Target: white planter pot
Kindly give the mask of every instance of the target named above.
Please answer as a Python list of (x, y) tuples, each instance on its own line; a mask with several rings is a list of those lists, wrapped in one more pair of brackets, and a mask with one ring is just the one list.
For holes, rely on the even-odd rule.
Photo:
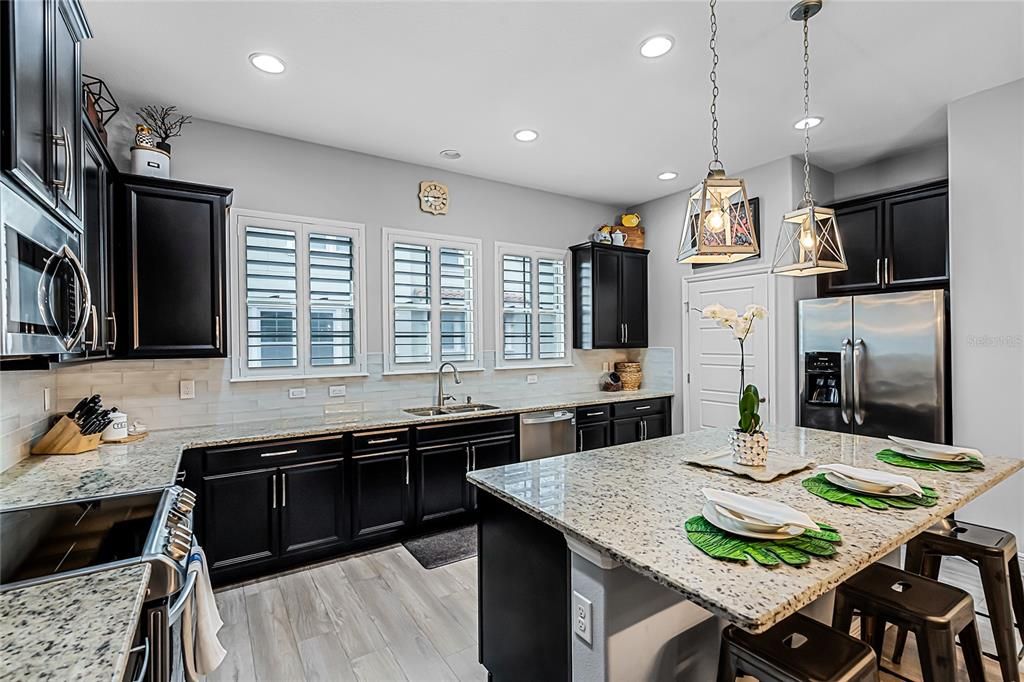
[(760, 432), (752, 434), (733, 430), (730, 434), (730, 444), (732, 449), (734, 462), (741, 465), (752, 466), (763, 466), (767, 464), (768, 450), (768, 439), (766, 433)]

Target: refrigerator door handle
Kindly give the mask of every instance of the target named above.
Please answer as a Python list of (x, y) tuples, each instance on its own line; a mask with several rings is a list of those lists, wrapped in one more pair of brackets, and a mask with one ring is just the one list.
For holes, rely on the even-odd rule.
[(848, 338), (844, 338), (842, 342), (840, 364), (840, 413), (844, 424), (849, 424), (851, 419), (849, 411), (849, 392), (848, 388), (849, 384), (848, 367), (850, 360), (850, 355), (849, 351), (852, 341)]
[(861, 406), (861, 395), (862, 371), (861, 367), (865, 350), (865, 345), (862, 339), (857, 338), (854, 342), (853, 351), (853, 407), (854, 419), (857, 425), (863, 425), (864, 421), (864, 416)]

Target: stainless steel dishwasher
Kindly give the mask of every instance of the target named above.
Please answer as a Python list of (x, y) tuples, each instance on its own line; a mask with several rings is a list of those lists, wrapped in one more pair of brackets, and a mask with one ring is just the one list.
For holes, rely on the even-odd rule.
[(576, 450), (575, 420), (575, 409), (556, 409), (520, 414), (520, 461), (524, 461), (571, 453)]

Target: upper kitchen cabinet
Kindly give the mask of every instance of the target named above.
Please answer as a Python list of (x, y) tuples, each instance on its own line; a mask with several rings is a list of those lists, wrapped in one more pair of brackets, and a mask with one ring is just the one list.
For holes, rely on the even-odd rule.
[(834, 205), (848, 265), (848, 271), (819, 276), (818, 282), (819, 296), (827, 296), (876, 292), (884, 290), (904, 290), (947, 286), (949, 280), (948, 237), (948, 182), (941, 181), (914, 188), (842, 202)]
[(599, 244), (591, 242), (571, 247), (573, 262), (573, 347), (579, 349), (644, 348), (648, 346), (648, 305), (647, 250)]
[(83, 205), (83, 227), (84, 237), (82, 260), (90, 283), (92, 308), (90, 315), (90, 323), (84, 338), (85, 346), (85, 357), (92, 359), (104, 358), (113, 355), (113, 323), (117, 319), (114, 311), (111, 252), (112, 196), (117, 171), (105, 147), (89, 122), (85, 121), (84, 126), (82, 201)]
[(223, 357), (227, 355), (226, 304), (226, 216), (233, 190), (170, 180), (124, 174), (117, 184), (117, 217), (114, 236), (116, 311), (114, 326), (117, 356), (125, 358)]
[(68, 225), (77, 229), (81, 227), (83, 207), (82, 193), (83, 133), (81, 113), (82, 99), (80, 42), (92, 36), (78, 0), (34, 0), (30, 2), (0, 2), (3, 35), (2, 64), (3, 86), (2, 163), (5, 173), (32, 195), (38, 202), (61, 217)]

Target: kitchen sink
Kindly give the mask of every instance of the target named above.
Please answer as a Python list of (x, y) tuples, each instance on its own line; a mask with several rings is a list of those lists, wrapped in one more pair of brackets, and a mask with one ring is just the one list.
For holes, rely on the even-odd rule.
[(463, 414), (490, 411), (501, 409), (497, 406), (486, 404), (465, 403), (443, 407), (430, 406), (432, 407), (406, 408), (403, 411), (409, 414), (420, 417), (426, 417)]

